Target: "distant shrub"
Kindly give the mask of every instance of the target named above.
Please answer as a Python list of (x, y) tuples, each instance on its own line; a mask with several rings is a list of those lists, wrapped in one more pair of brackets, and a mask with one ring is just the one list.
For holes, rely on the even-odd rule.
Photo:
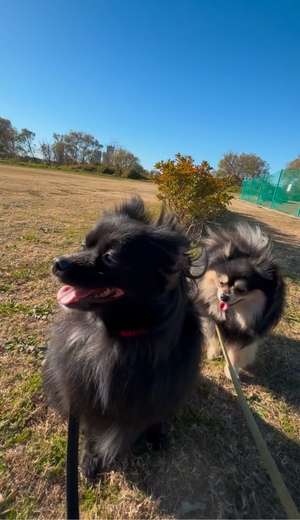
[(212, 169), (206, 160), (199, 165), (194, 165), (194, 159), (190, 156), (183, 156), (179, 153), (175, 155), (175, 160), (161, 161), (155, 165), (157, 172), (155, 179), (158, 185), (158, 198), (166, 202), (170, 209), (175, 212), (185, 225), (198, 227), (225, 211), (227, 206), (233, 197), (226, 191), (231, 182), (223, 178), (217, 178), (210, 173)]
[(99, 166), (97, 170), (99, 174), (100, 173), (108, 175), (114, 175), (115, 173), (115, 168), (102, 165), (103, 166)]
[(33, 168), (46, 168), (45, 164), (42, 162), (35, 162), (29, 161), (27, 162), (23, 160), (5, 159), (0, 159), (0, 164), (6, 164), (16, 166), (21, 166)]
[(77, 171), (95, 172), (97, 172), (97, 166), (93, 164), (89, 164), (83, 163), (85, 164), (77, 164), (72, 167), (71, 168)]
[(146, 180), (146, 176), (143, 173), (143, 172), (137, 169), (133, 168), (131, 168), (125, 172), (123, 176), (128, 178), (131, 179), (137, 179), (135, 180), (142, 179)]

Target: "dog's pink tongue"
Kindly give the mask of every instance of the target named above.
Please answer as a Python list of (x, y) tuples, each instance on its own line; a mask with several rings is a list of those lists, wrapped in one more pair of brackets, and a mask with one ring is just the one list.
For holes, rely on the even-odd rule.
[(67, 285), (62, 287), (59, 291), (57, 295), (57, 301), (63, 305), (67, 305), (76, 302), (81, 299), (85, 297), (86, 297), (94, 291), (90, 289), (77, 288), (72, 286)]
[(219, 304), (219, 308), (220, 310), (225, 312), (226, 311), (228, 310), (229, 306), (227, 303), (220, 301)]

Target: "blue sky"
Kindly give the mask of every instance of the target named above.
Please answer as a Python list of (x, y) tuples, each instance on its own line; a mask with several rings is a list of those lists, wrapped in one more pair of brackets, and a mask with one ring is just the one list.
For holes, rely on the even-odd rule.
[(300, 154), (300, 0), (294, 0), (126, 0), (1, 0), (0, 40), (1, 47), (0, 70), (0, 116), (9, 119), (18, 130), (25, 127), (35, 132), (38, 140), (51, 139), (53, 132), (64, 133), (73, 130), (89, 132), (105, 145), (115, 142), (137, 155), (145, 169), (152, 169), (156, 161), (171, 159), (177, 153), (193, 156), (197, 163), (207, 160), (215, 169), (223, 154), (231, 150), (240, 153), (255, 153), (270, 164), (271, 172), (275, 172)]

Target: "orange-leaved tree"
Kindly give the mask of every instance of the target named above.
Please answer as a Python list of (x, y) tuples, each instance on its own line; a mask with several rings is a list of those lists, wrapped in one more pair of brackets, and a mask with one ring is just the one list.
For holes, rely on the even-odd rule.
[(183, 156), (179, 153), (175, 155), (175, 160), (170, 160), (158, 162), (155, 166), (157, 174), (155, 179), (158, 185), (158, 198), (166, 202), (168, 206), (183, 222), (187, 226), (196, 225), (197, 227), (202, 224), (211, 220), (224, 211), (232, 198), (227, 189), (231, 184), (230, 178), (218, 178), (211, 174), (212, 169), (208, 162), (204, 161), (199, 165), (195, 165), (194, 160), (191, 156)]

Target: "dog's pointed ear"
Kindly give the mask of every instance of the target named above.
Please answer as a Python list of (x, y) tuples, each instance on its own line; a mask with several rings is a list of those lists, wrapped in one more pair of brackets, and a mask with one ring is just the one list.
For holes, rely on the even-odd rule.
[(143, 200), (138, 196), (133, 196), (130, 200), (124, 201), (122, 205), (116, 208), (116, 214), (126, 215), (132, 219), (144, 222), (148, 222), (149, 218), (146, 212)]
[(185, 278), (190, 276), (190, 271), (192, 263), (190, 252), (190, 243), (188, 237), (178, 231), (178, 227), (174, 227), (171, 233), (169, 229), (165, 227), (167, 225), (163, 222), (162, 227), (157, 230), (156, 251), (157, 249), (156, 258), (158, 271), (159, 271), (161, 278), (164, 282), (164, 286), (170, 289), (175, 287), (181, 277)]
[(220, 226), (216, 226), (213, 228), (206, 225), (204, 228), (204, 240), (203, 240), (206, 247), (214, 248), (218, 247), (218, 248), (222, 247), (223, 244), (226, 239), (227, 241), (227, 236), (225, 236), (225, 232), (224, 231)]
[(272, 256), (271, 257), (267, 251), (266, 254), (262, 254), (255, 262), (252, 262), (253, 268), (263, 277), (268, 280), (275, 280), (278, 278), (279, 274), (279, 269)]
[(181, 231), (181, 227), (177, 216), (173, 213), (166, 213), (165, 209), (165, 205), (164, 205), (161, 210), (160, 215), (156, 223), (156, 226), (159, 227), (167, 228), (168, 230), (175, 231)]

